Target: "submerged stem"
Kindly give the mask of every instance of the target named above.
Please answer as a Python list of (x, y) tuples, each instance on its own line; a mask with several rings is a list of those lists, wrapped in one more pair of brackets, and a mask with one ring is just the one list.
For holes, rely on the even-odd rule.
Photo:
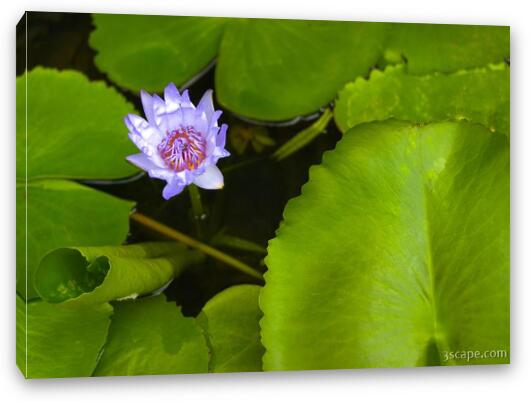
[(192, 248), (194, 248), (234, 268), (255, 278), (263, 280), (263, 278), (261, 274), (250, 266), (221, 251), (190, 237), (185, 234), (180, 232), (161, 223), (138, 212), (134, 212), (130, 217), (134, 221), (155, 231), (163, 235), (168, 238), (178, 241)]
[(319, 118), (311, 125), (298, 133), (279, 148), (276, 151), (272, 156), (276, 160), (280, 161), (297, 152), (312, 141), (320, 134), (325, 131), (329, 123), (333, 116), (333, 112), (328, 107)]
[(188, 188), (192, 209), (193, 217), (196, 228), (197, 235), (199, 239), (204, 239), (204, 219), (207, 217), (202, 204), (199, 188), (196, 185), (192, 184), (188, 186)]

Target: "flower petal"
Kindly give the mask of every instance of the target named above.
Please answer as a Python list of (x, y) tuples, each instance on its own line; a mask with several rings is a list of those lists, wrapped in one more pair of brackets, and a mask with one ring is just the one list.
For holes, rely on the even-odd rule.
[(218, 120), (222, 114), (222, 111), (218, 110), (219, 111), (214, 111), (210, 118), (208, 122), (210, 127), (213, 128), (218, 128)]
[(181, 105), (181, 96), (175, 84), (171, 83), (164, 89), (164, 100), (168, 111), (173, 112), (179, 109)]
[(195, 108), (195, 106), (191, 101), (190, 99), (188, 90), (184, 90), (181, 96), (181, 103), (183, 106)]
[(166, 105), (165, 101), (161, 99), (158, 95), (154, 94), (152, 98), (153, 102), (154, 117), (155, 123), (159, 129), (163, 132), (167, 132), (167, 128), (162, 124), (166, 122), (164, 120), (166, 113)]
[(197, 107), (197, 110), (205, 113), (208, 121), (210, 122), (211, 118), (214, 113), (214, 108), (212, 96), (213, 91), (211, 90), (207, 90), (201, 99)]
[(184, 91), (181, 96), (175, 84), (171, 83), (164, 89), (164, 98), (167, 108), (167, 112), (172, 112), (176, 110), (181, 107), (185, 107), (196, 108), (191, 102), (187, 90)]
[(224, 179), (222, 174), (218, 167), (214, 165), (212, 165), (205, 168), (205, 172), (200, 175), (195, 177), (194, 182), (197, 186), (206, 189), (219, 189), (223, 188), (224, 184)]
[(162, 141), (162, 135), (159, 130), (150, 124), (144, 119), (136, 115), (132, 114), (128, 114), (124, 119), (125, 124), (131, 133), (138, 136), (144, 140), (146, 144), (155, 147)]
[(177, 180), (173, 179), (169, 181), (168, 181), (166, 185), (163, 190), (163, 198), (167, 200), (181, 193), (184, 188), (184, 184)]
[(139, 116), (132, 114), (128, 114), (124, 119), (124, 123), (125, 123), (130, 132), (135, 132), (140, 135), (144, 128), (148, 128), (149, 124), (146, 120)]
[(206, 120), (197, 115), (196, 110), (192, 108), (183, 107), (181, 108), (183, 119), (181, 124), (186, 127), (191, 125), (197, 131), (204, 134), (207, 129), (207, 124)]
[(126, 157), (126, 160), (143, 170), (147, 171), (152, 169), (156, 169), (159, 168), (157, 165), (152, 162), (148, 156), (143, 153), (137, 153), (139, 154), (134, 154)]
[(153, 125), (156, 126), (156, 124), (154, 116), (153, 103), (153, 97), (146, 92), (147, 91), (141, 90), (140, 94), (145, 116), (146, 116), (148, 122)]
[(228, 127), (226, 124), (223, 124), (220, 129), (218, 135), (217, 133), (216, 142), (216, 146), (218, 147), (225, 148), (226, 140), (226, 134)]

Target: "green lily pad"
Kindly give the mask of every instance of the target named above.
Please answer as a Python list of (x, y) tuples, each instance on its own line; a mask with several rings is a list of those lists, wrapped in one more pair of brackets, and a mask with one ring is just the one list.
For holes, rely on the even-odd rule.
[(338, 90), (347, 82), (366, 75), (379, 60), (392, 64), (406, 62), (410, 73), (450, 72), (504, 61), (510, 54), (508, 27), (318, 21), (261, 19), (240, 19), (197, 17), (122, 15), (94, 15), (96, 30), (91, 34), (90, 44), (97, 50), (96, 64), (120, 85), (135, 91), (142, 89), (161, 92), (170, 81), (180, 86), (198, 74), (219, 54), (216, 70), (216, 93), (221, 105), (238, 114), (259, 120), (280, 121), (311, 113), (332, 101)]
[(55, 305), (40, 301), (26, 303), (17, 295), (16, 307), (17, 335), (16, 360), (19, 368), (26, 378), (79, 377), (86, 377), (91, 375), (98, 361), (98, 357), (106, 339), (113, 307), (108, 304), (103, 304), (96, 306), (71, 308), (63, 305)]
[(347, 84), (341, 92), (334, 111), (336, 123), (343, 132), (361, 123), (394, 118), (420, 123), (427, 123), (448, 120), (466, 120), (482, 124), (491, 130), (509, 134), (510, 118), (510, 69), (503, 64), (474, 70), (461, 71), (450, 75), (436, 74), (423, 76), (409, 75), (405, 66), (388, 67), (384, 72), (377, 70), (373, 71), (369, 79), (358, 78), (355, 82)]
[[(311, 168), (309, 182), (303, 187), (301, 196), (289, 202), (284, 212), (285, 219), (268, 249), (266, 284), (259, 299), (264, 316), (261, 322), (263, 343), (265, 347), (264, 370), (287, 370), (509, 363), (509, 138), (476, 124), (447, 122), (421, 126), (398, 120), (359, 125), (346, 133), (334, 150), (325, 154), (321, 166)], [(480, 355), (469, 360), (454, 352), (479, 351)], [(493, 355), (488, 351), (502, 351)]]
[(437, 24), (406, 24), (394, 23), (389, 25), (389, 37), (385, 54), (392, 62), (396, 60), (396, 55), (399, 55), (407, 61), (408, 71), (415, 74), (425, 74), (433, 72), (453, 72), (458, 70), (481, 67), (491, 63), (498, 63), (510, 57), (510, 30), (508, 26), (453, 25)]
[(211, 351), (211, 357), (209, 371), (218, 373), (225, 372), (243, 372), (262, 371), (262, 358), (264, 351), (260, 338), (260, 330), (259, 321), (262, 315), (258, 305), (258, 298), (261, 287), (254, 285), (238, 285), (227, 289), (218, 294), (208, 301), (198, 318), (198, 322), (203, 329)]
[(191, 79), (209, 64), (216, 56), (226, 19), (220, 18), (130, 15), (94, 14), (93, 19), (96, 28), (90, 38), (90, 44), (97, 52), (95, 63), (101, 70), (106, 72), (112, 80), (120, 85), (133, 90), (161, 91), (170, 82), (180, 85)]
[(375, 23), (287, 20), (245, 19), (232, 22), (227, 28), (222, 40), (216, 73), (216, 85), (217, 95), (221, 105), (237, 113), (251, 118), (275, 121), (284, 120), (314, 112), (334, 98), (338, 90), (348, 81), (358, 76), (367, 74), (369, 70), (376, 62), (382, 51), (386, 25)]
[[(27, 194), (24, 184), (17, 182), (17, 200), (16, 204), (17, 214), (16, 236), (17, 242), (17, 291), (31, 299), (37, 296), (34, 286), (33, 276), (41, 259), (48, 251), (61, 247), (84, 245), (102, 246), (122, 243), (129, 230), (128, 216), (134, 204), (114, 197), (68, 180), (34, 180), (27, 183)], [(27, 222), (26, 218), (26, 205), (27, 207)]]
[(263, 120), (282, 120), (313, 112), (332, 100), (340, 87), (353, 78), (367, 73), (370, 67), (375, 64), (383, 49), (385, 30), (384, 24), (347, 22), (179, 17), (119, 15), (94, 15), (96, 29), (91, 36), (90, 43), (97, 50), (96, 64), (121, 86), (137, 91), (141, 89), (161, 92), (170, 81), (180, 86), (197, 74), (219, 53), (216, 75), (216, 93), (221, 104), (239, 114)]
[(83, 74), (73, 71), (60, 71), (37, 67), (26, 75), (17, 77), (17, 179), (26, 179), (26, 162), (28, 179), (41, 178), (108, 179), (119, 178), (133, 174), (138, 169), (126, 162), (125, 157), (138, 151), (127, 136), (127, 129), (123, 122), (123, 117), (135, 110), (119, 93), (102, 82), (90, 82)]
[(16, 144), (17, 172), (17, 292), (25, 298), (37, 297), (33, 284), (33, 273), (43, 255), (54, 248), (78, 245), (91, 246), (122, 244), (128, 232), (128, 216), (133, 204), (65, 179), (111, 179), (131, 175), (137, 169), (125, 162), (125, 156), (136, 152), (127, 137), (127, 130), (123, 124), (123, 117), (134, 109), (121, 95), (101, 82), (91, 82), (79, 72), (37, 68), (17, 78), (16, 86), (17, 94)]
[(201, 260), (204, 256), (197, 252), (188, 250), (185, 246), (174, 242), (158, 242), (131, 245), (127, 246), (58, 248), (43, 257), (37, 270), (34, 275), (36, 290), (43, 299), (49, 302), (56, 303), (68, 300), (69, 303), (100, 303), (125, 298), (133, 298), (159, 289), (181, 273), (186, 267)]
[(178, 307), (173, 302), (167, 302), (164, 295), (139, 300), (118, 302), (114, 304), (115, 311), (108, 337), (101, 359), (94, 373), (95, 376), (166, 374), (195, 373), (208, 372), (208, 349), (204, 338), (194, 318), (183, 317)]

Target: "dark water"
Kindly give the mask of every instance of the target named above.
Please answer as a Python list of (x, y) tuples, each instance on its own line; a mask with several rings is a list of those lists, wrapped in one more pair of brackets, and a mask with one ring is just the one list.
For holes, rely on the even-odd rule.
[[(232, 235), (247, 239), (266, 247), (269, 239), (273, 238), (282, 217), (283, 210), (288, 200), (300, 194), (301, 186), (307, 181), (309, 167), (320, 162), (323, 152), (333, 148), (340, 137), (340, 133), (331, 121), (325, 134), (320, 136), (304, 149), (280, 162), (275, 162), (266, 157), (276, 148), (312, 122), (303, 120), (298, 123), (280, 127), (265, 124), (269, 135), (278, 143), (275, 147), (266, 148), (262, 154), (258, 154), (249, 146), (243, 155), (238, 155), (227, 141), (232, 156), (221, 160), (218, 165), (225, 173), (225, 188), (221, 191), (201, 191), (204, 206), (207, 211), (205, 242), (221, 229)], [(28, 17), (28, 70), (38, 65), (63, 69), (79, 70), (93, 80), (103, 80), (123, 94), (138, 110), (142, 110), (138, 95), (116, 86), (94, 65), (94, 51), (88, 46), (88, 36), (93, 29), (90, 14), (40, 13), (30, 13)], [(166, 202), (161, 195), (164, 182), (140, 175), (134, 178), (107, 183), (84, 182), (92, 187), (119, 197), (136, 201), (138, 211), (180, 231), (196, 237), (194, 222), (191, 215), (189, 199), (186, 192)], [(165, 291), (168, 298), (183, 306), (183, 312), (188, 315), (196, 315), (206, 301), (221, 290), (234, 284), (259, 282), (210, 258), (206, 262), (189, 270), (170, 285)], [(214, 66), (188, 88), (193, 101), (197, 102), (206, 89), (214, 87)], [(223, 251), (265, 272), (262, 255), (225, 248)], [(131, 221), (131, 229), (127, 241), (131, 243), (163, 238)], [(24, 73), (24, 19), (17, 28), (17, 75)], [(225, 109), (221, 122), (229, 124), (229, 138), (233, 127), (254, 128)]]

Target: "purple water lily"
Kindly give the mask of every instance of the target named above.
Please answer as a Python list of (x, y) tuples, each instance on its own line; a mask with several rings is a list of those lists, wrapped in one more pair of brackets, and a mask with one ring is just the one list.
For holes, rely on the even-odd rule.
[(222, 112), (213, 110), (212, 90), (206, 91), (196, 108), (190, 100), (187, 90), (180, 94), (175, 85), (171, 83), (164, 89), (164, 100), (155, 94), (151, 96), (146, 91), (141, 90), (141, 98), (146, 120), (136, 115), (130, 114), (123, 119), (129, 131), (129, 137), (141, 152), (127, 157), (128, 161), (147, 172), (150, 177), (165, 180), (167, 183), (163, 190), (163, 198), (168, 199), (178, 194), (188, 185), (192, 183), (204, 189), (219, 189), (223, 187), (223, 176), (216, 164), (219, 159), (230, 155), (225, 148), (227, 125), (218, 126), (218, 120)]

